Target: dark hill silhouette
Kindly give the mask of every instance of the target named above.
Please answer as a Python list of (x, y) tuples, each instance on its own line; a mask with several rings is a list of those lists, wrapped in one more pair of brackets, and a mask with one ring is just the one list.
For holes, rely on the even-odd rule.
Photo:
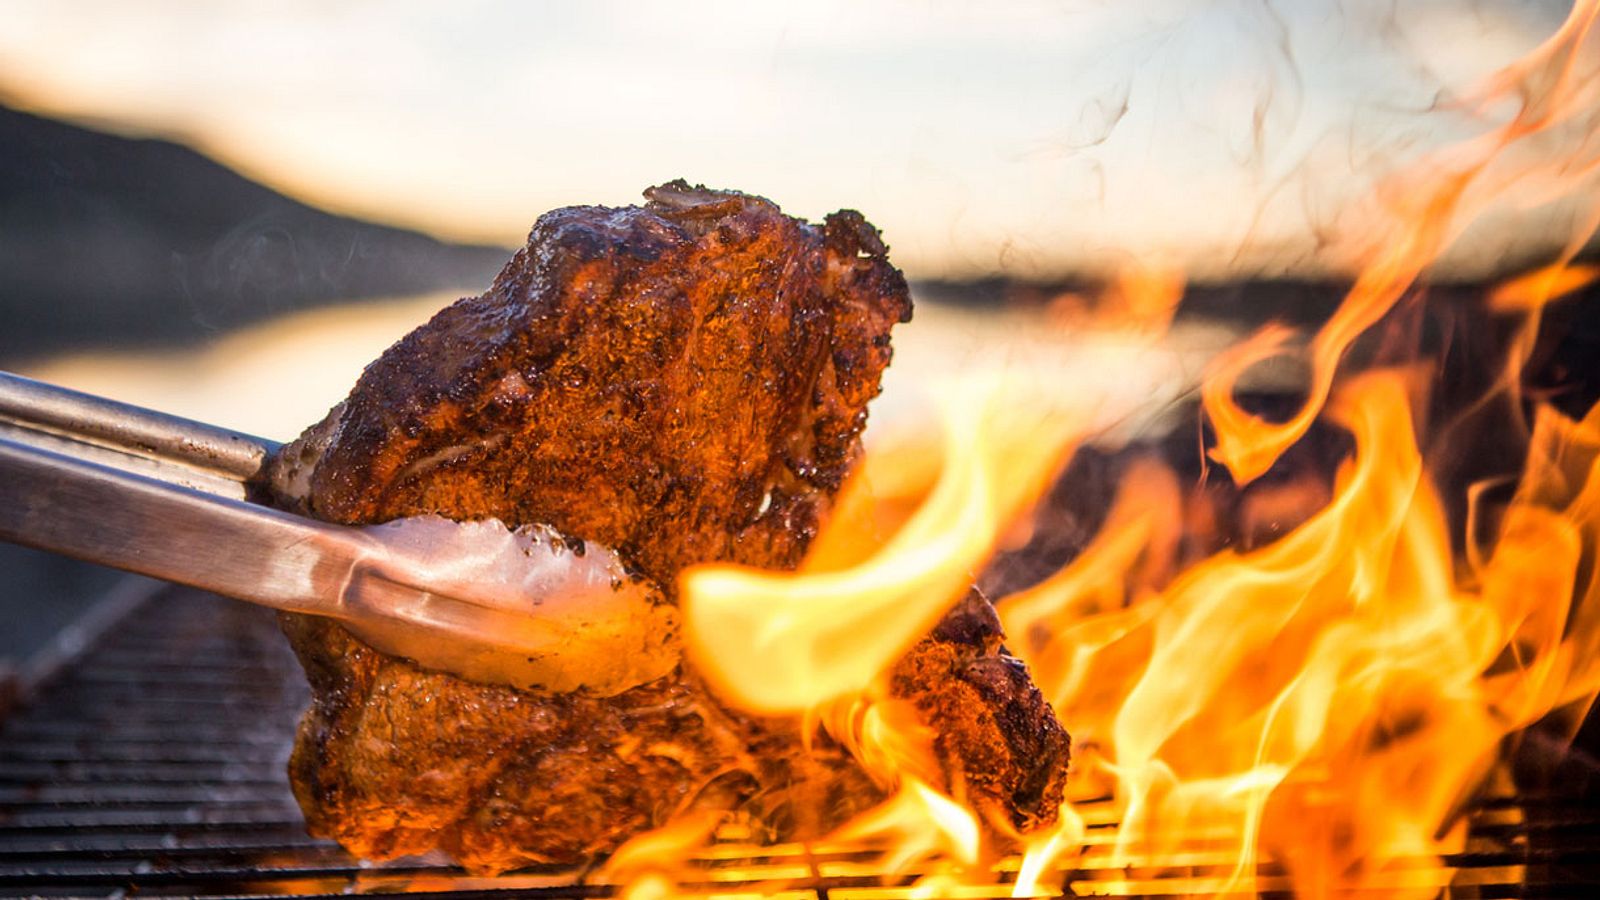
[(124, 138), (0, 107), (0, 359), (14, 360), (82, 345), (162, 345), (191, 343), (227, 329), (318, 304), (454, 288), (475, 292), (485, 287), (511, 252), (503, 248), (449, 244), (419, 233), (331, 214), (277, 193), (182, 145), (162, 140)]

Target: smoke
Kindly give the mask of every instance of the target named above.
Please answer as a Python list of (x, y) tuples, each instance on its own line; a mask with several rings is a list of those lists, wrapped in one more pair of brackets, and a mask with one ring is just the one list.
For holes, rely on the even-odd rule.
[[(1059, 125), (1021, 157), (1031, 167), (1051, 166), (1062, 188), (1056, 241), (1011, 241), (1010, 265), (1027, 265), (1014, 248), (1036, 243), (1045, 257), (1053, 247), (1077, 240), (1089, 258), (1155, 254), (1185, 260), (1200, 278), (1349, 274), (1338, 247), (1361, 222), (1360, 202), (1394, 168), (1491, 125), (1462, 101), (1473, 86), (1541, 41), (1562, 21), (1563, 5), (1357, 0), (1174, 2), (1103, 8), (1094, 23), (1101, 40), (1062, 77), (1062, 103), (1051, 112)], [(1477, 248), (1446, 263), (1450, 270), (1482, 275), (1564, 235), (1558, 212), (1527, 221), (1480, 228)]]

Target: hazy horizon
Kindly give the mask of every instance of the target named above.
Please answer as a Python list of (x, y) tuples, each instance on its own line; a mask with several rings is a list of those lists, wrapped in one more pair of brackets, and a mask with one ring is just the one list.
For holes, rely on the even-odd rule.
[[(1198, 277), (1323, 275), (1333, 265), (1325, 242), (1348, 205), (1394, 164), (1485, 128), (1491, 120), (1450, 106), (1454, 98), (1537, 44), (1560, 23), (1566, 4), (1313, 2), (1301, 3), (1031, 3), (987, 9), (950, 4), (882, 3), (781, 10), (740, 6), (468, 4), (446, 10), (411, 4), (197, 6), (76, 1), (6, 4), (8, 27), (0, 36), (0, 96), (29, 111), (187, 143), (265, 184), (321, 207), (460, 240), (518, 246), (536, 215), (559, 205), (636, 203), (641, 188), (676, 177), (763, 194), (811, 219), (839, 207), (859, 208), (886, 232), (898, 263), (914, 277), (1047, 276), (1112, 268), (1128, 257), (1168, 259)], [(1476, 275), (1564, 239), (1566, 207), (1503, 210), (1469, 235), (1445, 269)]]

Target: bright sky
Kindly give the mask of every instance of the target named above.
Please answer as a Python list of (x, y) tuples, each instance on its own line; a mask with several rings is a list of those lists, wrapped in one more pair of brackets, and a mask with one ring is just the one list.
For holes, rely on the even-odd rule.
[(1502, 0), (1258, 0), (969, 3), (939, 2), (680, 3), (380, 2), (373, 0), (207, 3), (178, 0), (0, 0), (0, 96), (26, 108), (180, 138), (277, 187), (336, 210), (407, 224), (447, 236), (519, 244), (539, 212), (568, 203), (633, 203), (644, 186), (675, 177), (760, 193), (809, 218), (846, 206), (860, 209), (886, 232), (898, 262), (915, 276), (968, 275), (1002, 268), (1031, 275), (1098, 267), (1127, 254), (1167, 253), (1201, 276), (1237, 265), (1273, 273), (1314, 264), (1313, 235), (1348, 198), (1362, 192), (1384, 165), (1463, 133), (1463, 120), (1428, 108), (1532, 48), (1561, 22), (1567, 3)]

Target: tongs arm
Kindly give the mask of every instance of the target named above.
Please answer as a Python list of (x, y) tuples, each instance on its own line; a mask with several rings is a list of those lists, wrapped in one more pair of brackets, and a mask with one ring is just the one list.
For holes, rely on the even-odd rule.
[(354, 619), (368, 612), (351, 607), (358, 594), (348, 590), (361, 562), (379, 552), (378, 541), (361, 531), (322, 523), (247, 501), (261, 493), (255, 483), (278, 444), (226, 429), (0, 372), (0, 538), (96, 563), (185, 584), (283, 610)]
[(603, 547), (573, 554), (553, 530), (539, 526), (511, 531), (495, 520), (461, 524), (426, 516), (366, 528), (334, 525), (263, 506), (262, 472), (278, 445), (235, 432), (0, 373), (0, 539), (201, 588), (281, 610), (334, 617), (373, 646), (468, 678), (542, 690), (614, 693), (666, 673), (677, 664), (675, 609)]
[(352, 558), (350, 530), (59, 454), (19, 442), (14, 432), (0, 442), (0, 538), (137, 573), (182, 583), (279, 609), (350, 619), (359, 612), (348, 608), (348, 588), (357, 560)]
[(226, 497), (243, 500), (257, 493), (251, 487), (279, 446), (277, 442), (0, 371), (0, 438)]

